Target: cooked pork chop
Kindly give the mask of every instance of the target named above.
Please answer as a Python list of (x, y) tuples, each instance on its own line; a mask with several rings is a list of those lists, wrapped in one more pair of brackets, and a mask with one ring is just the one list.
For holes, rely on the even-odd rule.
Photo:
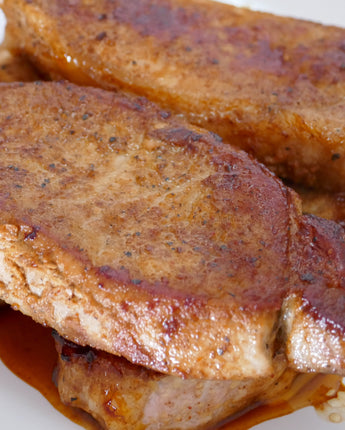
[(274, 373), (266, 378), (238, 381), (184, 379), (174, 376), (161, 374), (133, 364), (122, 358), (87, 347), (81, 347), (62, 338), (55, 333), (56, 343), (59, 357), (56, 381), (62, 401), (66, 404), (86, 410), (107, 430), (121, 430), (166, 429), (175, 430), (190, 429), (194, 430), (209, 429), (245, 407), (274, 398), (278, 395), (285, 392), (295, 378), (295, 372), (285, 369), (285, 361), (276, 356), (274, 367)]
[(53, 76), (61, 76), (80, 84), (89, 84), (113, 89), (122, 88), (156, 101), (165, 109), (181, 113), (191, 122), (212, 130), (230, 142), (253, 154), (281, 176), (307, 185), (342, 190), (345, 184), (345, 151), (343, 143), (345, 139), (344, 113), (345, 75), (345, 29), (324, 26), (314, 23), (256, 12), (203, 0), (143, 0), (139, 2), (124, 0), (111, 1), (107, 0), (5, 0), (4, 9), (8, 19), (8, 34), (13, 37), (15, 50), (26, 53), (39, 67)]
[[(229, 418), (250, 405), (256, 405), (281, 398), (291, 391), (291, 386), (296, 377), (295, 371), (286, 368), (281, 356), (275, 358), (275, 371), (269, 377), (243, 381), (181, 380), (175, 376), (164, 375), (133, 364), (122, 358), (87, 347), (81, 347), (60, 337), (55, 333), (58, 356), (58, 366), (56, 370), (56, 382), (62, 402), (68, 405), (83, 409), (92, 415), (106, 430), (126, 430), (163, 428), (184, 429), (209, 428), (213, 425)], [(342, 194), (335, 195), (304, 189), (299, 189), (304, 211), (330, 219), (345, 222), (345, 206)]]
[[(275, 357), (275, 371), (269, 377), (243, 381), (181, 380), (175, 376), (164, 375), (133, 364), (122, 358), (87, 347), (81, 347), (66, 340), (55, 334), (58, 357), (58, 366), (56, 372), (56, 382), (61, 399), (65, 404), (83, 409), (92, 415), (106, 430), (132, 430), (145, 428), (152, 429), (156, 428), (191, 429), (204, 428), (209, 429), (212, 425), (232, 416), (250, 405), (256, 405), (281, 398), (291, 391), (291, 386), (296, 377), (295, 372), (287, 368), (281, 356)], [(304, 211), (342, 222), (345, 222), (345, 207), (343, 194), (335, 195), (304, 189), (299, 189)]]
[(0, 297), (37, 321), (55, 328), (61, 335), (82, 345), (87, 345), (126, 357), (130, 361), (164, 373), (200, 378), (244, 379), (271, 375), (273, 358), (280, 351), (285, 352), (289, 365), (298, 370), (345, 373), (344, 341), (344, 269), (345, 253), (344, 230), (333, 222), (302, 215), (297, 195), (286, 187), (268, 170), (245, 153), (223, 144), (217, 136), (172, 117), (143, 98), (134, 98), (93, 88), (79, 88), (69, 83), (38, 83), (0, 85), (1, 106), (0, 119), (2, 154), (0, 162)]

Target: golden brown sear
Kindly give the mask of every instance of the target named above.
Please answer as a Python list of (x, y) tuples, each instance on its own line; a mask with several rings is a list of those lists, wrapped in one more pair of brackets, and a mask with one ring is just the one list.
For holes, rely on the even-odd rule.
[(79, 88), (70, 83), (37, 83), (0, 86), (1, 104), (0, 120), (2, 153), (0, 164), (0, 260), (0, 297), (40, 322), (53, 327), (65, 338), (126, 357), (130, 361), (161, 372), (198, 378), (243, 379), (270, 375), (273, 370), (273, 357), (282, 351), (291, 367), (300, 370), (344, 373), (344, 302), (345, 250), (343, 229), (333, 222), (301, 215), (299, 198), (269, 171), (246, 154), (220, 142), (218, 137), (168, 114), (142, 98), (134, 98), (93, 88)]
[(77, 0), (72, 2), (64, 0), (5, 0), (4, 7), (8, 20), (8, 34), (13, 37), (15, 49), (28, 55), (36, 65), (54, 77), (63, 77), (80, 84), (88, 84), (113, 89), (122, 88), (156, 101), (165, 109), (182, 114), (191, 122), (218, 133), (227, 141), (244, 149), (266, 164), (282, 177), (311, 186), (342, 190), (345, 183), (344, 117), (345, 71), (345, 29), (261, 13), (204, 0), (142, 0), (138, 2), (123, 0)]

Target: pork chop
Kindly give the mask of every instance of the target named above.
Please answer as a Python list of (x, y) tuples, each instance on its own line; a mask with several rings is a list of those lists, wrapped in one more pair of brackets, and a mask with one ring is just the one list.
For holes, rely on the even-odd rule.
[(67, 83), (44, 83), (0, 85), (1, 106), (0, 119), (2, 154), (0, 162), (0, 298), (41, 323), (51, 326), (68, 339), (122, 356), (133, 362), (160, 372), (197, 378), (243, 379), (271, 375), (275, 355), (283, 351), (290, 366), (297, 370), (344, 373), (344, 269), (345, 253), (344, 230), (333, 222), (302, 215), (297, 195), (286, 187), (268, 170), (245, 153), (223, 144), (217, 136), (171, 116), (142, 98), (134, 98), (93, 88), (80, 88)]
[[(175, 376), (165, 375), (133, 364), (125, 359), (88, 347), (82, 347), (65, 340), (55, 333), (56, 344), (58, 353), (58, 365), (55, 373), (57, 386), (61, 400), (64, 404), (82, 409), (89, 413), (107, 430), (133, 430), (145, 428), (152, 429), (164, 427), (164, 429), (209, 429), (216, 424), (227, 420), (249, 407), (280, 401), (287, 396), (291, 396), (297, 383), (301, 384), (308, 375), (301, 375), (287, 368), (282, 356), (274, 357), (275, 370), (269, 377), (238, 381), (186, 380), (182, 380)], [(333, 219), (343, 223), (345, 219), (345, 207), (343, 194), (335, 195), (299, 188), (303, 210), (328, 219)]]
[(43, 70), (55, 77), (63, 77), (80, 84), (89, 84), (110, 89), (121, 88), (152, 99), (164, 108), (182, 114), (191, 122), (218, 133), (227, 141), (244, 149), (273, 169), (279, 176), (311, 186), (342, 190), (345, 183), (344, 116), (345, 72), (345, 29), (261, 13), (204, 0), (143, 0), (139, 2), (124, 0), (111, 1), (107, 0), (5, 0), (4, 7), (8, 21), (8, 35), (13, 38), (13, 48), (28, 55)]
[(156, 429), (175, 430), (189, 429), (194, 430), (209, 429), (227, 419), (235, 413), (250, 405), (254, 405), (274, 398), (287, 390), (296, 376), (294, 372), (285, 368), (285, 361), (281, 356), (275, 358), (274, 371), (269, 377), (238, 381), (228, 380), (216, 380), (182, 379), (176, 376), (166, 375), (135, 365), (122, 358), (87, 347), (81, 347), (60, 337), (55, 333), (56, 343), (59, 356), (56, 381), (61, 399), (65, 404), (83, 409), (91, 414), (106, 430), (152, 430)]

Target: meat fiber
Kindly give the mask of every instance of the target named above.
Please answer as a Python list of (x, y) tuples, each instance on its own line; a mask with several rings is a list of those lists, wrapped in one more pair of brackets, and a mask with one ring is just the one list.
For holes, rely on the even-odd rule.
[(204, 0), (143, 0), (139, 2), (124, 0), (74, 0), (5, 0), (4, 7), (8, 21), (8, 36), (13, 38), (14, 50), (26, 53), (43, 71), (54, 77), (63, 77), (80, 84), (89, 84), (110, 89), (121, 88), (152, 99), (166, 109), (182, 114), (191, 122), (218, 133), (227, 141), (251, 153), (281, 176), (304, 185), (341, 191), (345, 184), (344, 143), (345, 137), (344, 115), (345, 73), (345, 29), (261, 13)]

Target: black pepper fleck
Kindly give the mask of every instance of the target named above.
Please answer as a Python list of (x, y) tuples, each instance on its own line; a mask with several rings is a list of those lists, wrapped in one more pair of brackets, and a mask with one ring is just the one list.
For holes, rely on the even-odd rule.
[(105, 31), (100, 33), (96, 36), (96, 40), (98, 41), (102, 41), (105, 37), (106, 39), (107, 33)]
[(61, 354), (60, 356), (62, 360), (66, 362), (70, 362), (71, 360), (69, 356), (64, 354)]
[(160, 116), (164, 119), (165, 119), (169, 118), (171, 114), (169, 112), (165, 111), (160, 111)]
[(86, 359), (87, 363), (91, 364), (96, 358), (96, 354), (91, 350), (89, 350), (86, 355)]
[(312, 282), (315, 280), (314, 276), (312, 275), (313, 274), (308, 272), (300, 275), (300, 279), (303, 281)]
[(142, 280), (138, 279), (132, 279), (131, 282), (132, 283), (136, 285), (138, 285), (142, 283)]

